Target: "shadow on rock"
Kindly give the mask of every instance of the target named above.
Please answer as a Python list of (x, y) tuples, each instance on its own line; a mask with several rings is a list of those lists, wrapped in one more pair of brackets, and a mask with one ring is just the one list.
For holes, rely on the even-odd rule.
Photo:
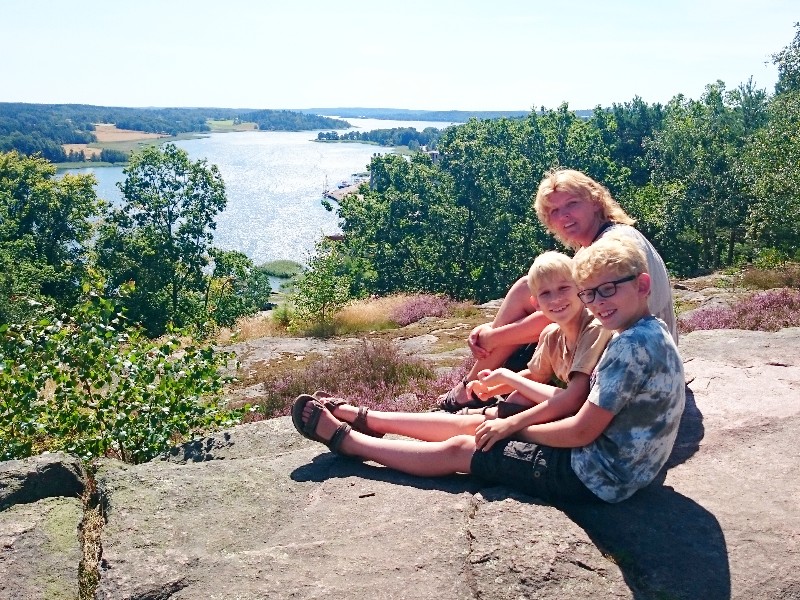
[(586, 532), (598, 548), (612, 558), (620, 568), (635, 598), (642, 600), (656, 598), (726, 600), (731, 597), (731, 580), (726, 542), (719, 523), (714, 515), (692, 500), (676, 492), (671, 488), (652, 485), (618, 505), (598, 504), (575, 505), (562, 507), (565, 513)]
[[(705, 433), (703, 422), (703, 416), (696, 404), (693, 392), (687, 385), (685, 390), (686, 396), (686, 401), (674, 447), (666, 465), (665, 470), (683, 463), (697, 452)], [(656, 481), (663, 481), (663, 478)]]
[(409, 475), (393, 469), (366, 463), (354, 458), (325, 453), (314, 457), (311, 463), (297, 468), (290, 474), (292, 480), (302, 482), (308, 481), (321, 482), (334, 478), (358, 477), (369, 480), (382, 482), (428, 490), (438, 490), (454, 494), (469, 493), (473, 494), (478, 492), (482, 487), (480, 482), (467, 475), (454, 475), (446, 477), (428, 478)]

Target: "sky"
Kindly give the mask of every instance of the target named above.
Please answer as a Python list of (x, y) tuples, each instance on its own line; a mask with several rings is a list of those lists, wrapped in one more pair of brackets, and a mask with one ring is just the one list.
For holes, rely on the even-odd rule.
[(730, 90), (752, 78), (757, 87), (772, 93), (778, 76), (770, 57), (792, 42), (800, 16), (798, 0), (561, 0), (185, 0), (0, 0), (0, 102), (77, 103), (107, 106), (210, 107), (280, 109), (319, 107), (356, 107), (443, 110), (520, 110), (557, 107), (564, 101), (575, 110), (626, 102), (638, 96), (649, 103), (665, 103), (679, 93), (698, 100), (707, 85), (721, 79)]

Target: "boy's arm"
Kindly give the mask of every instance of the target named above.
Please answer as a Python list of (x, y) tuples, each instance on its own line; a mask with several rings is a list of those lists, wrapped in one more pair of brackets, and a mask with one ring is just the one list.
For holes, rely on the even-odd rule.
[[(478, 373), (478, 379), (471, 381), (467, 383), (467, 389), (468, 393), (474, 393), (479, 396), (482, 400), (487, 400), (494, 396), (508, 394), (518, 390), (511, 378), (504, 375), (516, 375), (523, 380), (528, 381), (532, 376), (529, 369), (525, 369), (516, 373), (508, 369), (502, 368), (494, 370), (485, 370)], [(513, 381), (517, 381), (517, 377), (513, 377)]]
[(484, 451), (489, 450), (499, 440), (514, 434), (520, 439), (527, 441), (552, 447), (571, 448), (586, 446), (595, 440), (606, 428), (614, 417), (614, 413), (603, 409), (587, 400), (575, 415), (556, 421), (532, 425), (507, 433), (504, 423), (510, 421), (515, 418), (486, 420), (476, 429), (476, 447)]
[[(538, 405), (519, 414), (526, 417), (525, 421), (520, 423), (519, 427), (559, 419), (576, 413), (589, 394), (589, 376), (584, 373), (576, 371), (572, 373), (566, 389), (561, 388), (530, 379), (522, 374), (530, 375), (530, 371), (515, 373), (507, 369), (497, 369), (478, 382), (486, 384), (488, 389), (495, 395), (501, 392), (495, 392), (495, 386), (508, 385)], [(535, 412), (530, 412), (535, 407)]]

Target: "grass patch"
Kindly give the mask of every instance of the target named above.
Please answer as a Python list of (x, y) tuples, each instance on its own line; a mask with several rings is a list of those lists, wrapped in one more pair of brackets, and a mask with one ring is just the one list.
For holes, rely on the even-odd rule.
[(229, 132), (252, 131), (258, 130), (256, 123), (250, 122), (243, 122), (235, 123), (233, 119), (218, 120), (209, 119), (206, 121), (212, 133), (213, 132)]
[(286, 323), (282, 322), (278, 313), (274, 311), (272, 313), (251, 315), (239, 318), (232, 328), (223, 327), (218, 330), (214, 340), (216, 344), (223, 345), (266, 337), (288, 336)]
[(702, 308), (678, 319), (678, 326), (680, 333), (688, 333), (695, 330), (726, 329), (738, 329), (764, 331), (776, 331), (783, 328), (800, 326), (800, 290), (785, 288), (756, 293), (742, 300), (731, 307), (720, 307)]
[(261, 267), (268, 275), (281, 278), (289, 278), (299, 274), (302, 271), (303, 267), (300, 263), (289, 260), (276, 260), (265, 263)]
[(304, 364), (302, 368), (292, 369), (266, 378), (263, 382), (266, 394), (255, 410), (244, 417), (245, 423), (288, 414), (293, 400), (300, 394), (322, 389), (360, 405), (373, 409), (389, 411), (421, 411), (430, 408), (439, 394), (463, 377), (462, 366), (443, 376), (437, 376), (432, 366), (425, 361), (405, 354), (392, 342), (383, 340), (363, 340), (355, 347), (338, 351), (334, 355)]
[(800, 288), (800, 265), (796, 264), (789, 264), (784, 267), (779, 269), (759, 269), (753, 268), (745, 270), (741, 276), (741, 285), (749, 289), (755, 289), (766, 290), (776, 288)]
[(328, 335), (342, 335), (403, 327), (427, 317), (441, 318), (450, 316), (459, 311), (466, 311), (466, 305), (453, 301), (445, 296), (426, 294), (396, 294), (389, 296), (352, 301), (336, 314), (331, 324), (325, 331)]

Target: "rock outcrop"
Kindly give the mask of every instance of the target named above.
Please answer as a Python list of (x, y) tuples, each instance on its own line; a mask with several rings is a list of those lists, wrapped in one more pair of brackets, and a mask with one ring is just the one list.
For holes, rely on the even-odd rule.
[[(287, 417), (240, 426), (173, 450), (164, 460), (135, 466), (104, 460), (94, 478), (104, 518), (97, 599), (413, 598), (563, 599), (568, 598), (702, 599), (800, 598), (800, 447), (795, 440), (800, 423), (800, 328), (771, 333), (740, 331), (695, 332), (680, 339), (688, 383), (687, 406), (671, 462), (657, 481), (621, 505), (548, 506), (502, 487), (483, 487), (466, 475), (432, 480), (407, 476), (373, 464), (332, 456), (325, 448), (296, 435)], [(34, 548), (44, 560), (70, 561), (77, 582), (77, 499), (38, 497), (34, 494), (0, 511), (0, 598), (78, 597), (59, 579), (63, 566), (46, 567), (51, 579), (44, 580), (35, 560), (22, 558), (24, 548)], [(62, 596), (49, 593), (57, 586)]]

